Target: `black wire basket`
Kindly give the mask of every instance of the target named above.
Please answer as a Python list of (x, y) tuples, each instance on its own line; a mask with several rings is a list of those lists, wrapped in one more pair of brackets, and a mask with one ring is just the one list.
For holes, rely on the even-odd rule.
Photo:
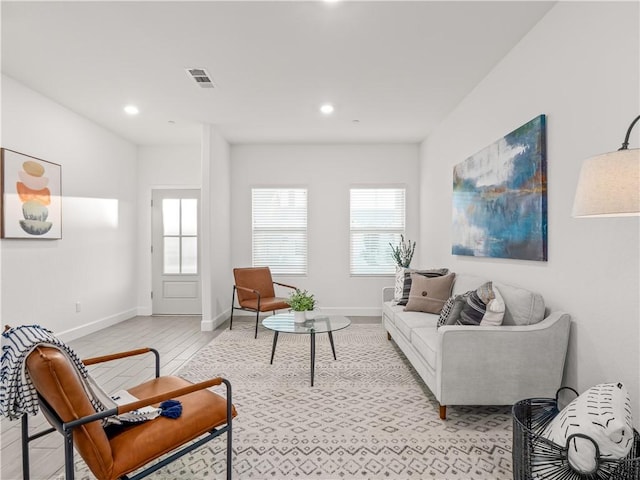
[[(615, 460), (602, 458), (597, 455), (597, 465), (593, 471), (586, 473), (575, 470), (568, 460), (567, 447), (558, 445), (542, 436), (542, 432), (559, 412), (558, 403), (559, 394), (564, 390), (569, 390), (578, 395), (575, 390), (563, 386), (556, 394), (556, 398), (536, 398), (522, 400), (513, 405), (513, 480), (640, 480), (640, 436), (634, 428), (634, 441), (630, 453), (624, 458)], [(597, 444), (587, 436), (578, 434), (577, 436), (591, 440), (598, 452)]]

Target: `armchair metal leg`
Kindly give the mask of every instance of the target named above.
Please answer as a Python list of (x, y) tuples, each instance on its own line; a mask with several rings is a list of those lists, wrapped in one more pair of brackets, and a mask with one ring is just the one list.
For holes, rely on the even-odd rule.
[(233, 467), (232, 466), (232, 425), (233, 421), (232, 408), (232, 390), (230, 382), (225, 379), (223, 381), (225, 384), (227, 391), (227, 420), (228, 418), (226, 435), (227, 437), (227, 470), (226, 474), (227, 480), (232, 480)]
[(72, 429), (66, 428), (63, 424), (64, 446), (65, 468), (65, 480), (74, 480), (74, 458)]
[(258, 298), (256, 315), (256, 319), (255, 334), (254, 338), (256, 338), (257, 340), (258, 328), (259, 321), (260, 305), (260, 296), (258, 293)]
[(21, 421), (22, 435), (21, 439), (22, 447), (22, 458), (23, 476), (23, 480), (30, 480), (29, 461), (29, 444), (28, 421), (28, 414), (23, 414)]
[(23, 414), (21, 421), (21, 436), (22, 456), (23, 480), (30, 480), (30, 462), (29, 445), (32, 440), (35, 440), (56, 431), (56, 428), (52, 427), (38, 432), (29, 436), (28, 414)]
[(230, 324), (230, 330), (232, 330), (233, 315), (234, 307), (235, 296), (236, 288), (234, 284), (233, 288), (232, 297), (231, 307)]
[(257, 338), (258, 329), (259, 319), (259, 311), (260, 310), (256, 311), (256, 319), (255, 334), (254, 338)]

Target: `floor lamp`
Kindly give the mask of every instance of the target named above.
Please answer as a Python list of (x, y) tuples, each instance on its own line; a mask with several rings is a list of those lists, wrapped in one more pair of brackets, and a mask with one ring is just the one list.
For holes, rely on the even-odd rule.
[(576, 217), (601, 217), (624, 216), (640, 216), (640, 149), (628, 149), (629, 139), (632, 129), (640, 119), (640, 115), (633, 120), (629, 127), (621, 148), (616, 151), (592, 157), (584, 161), (582, 167), (575, 196), (572, 215)]

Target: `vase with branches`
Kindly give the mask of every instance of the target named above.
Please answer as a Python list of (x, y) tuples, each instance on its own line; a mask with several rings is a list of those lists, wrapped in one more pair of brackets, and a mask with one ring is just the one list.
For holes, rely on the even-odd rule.
[(416, 241), (412, 242), (409, 240), (405, 241), (404, 237), (405, 236), (401, 235), (399, 244), (395, 246), (390, 243), (389, 244), (392, 250), (392, 256), (395, 262), (398, 267), (407, 268), (409, 267), (413, 257), (415, 249)]

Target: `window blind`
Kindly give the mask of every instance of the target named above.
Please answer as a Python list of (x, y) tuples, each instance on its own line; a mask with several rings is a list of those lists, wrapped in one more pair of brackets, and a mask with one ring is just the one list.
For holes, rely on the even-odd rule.
[(253, 188), (252, 193), (252, 248), (253, 266), (269, 266), (273, 274), (280, 274), (303, 275), (307, 273), (307, 190), (303, 188)]
[(400, 240), (400, 235), (405, 233), (405, 188), (351, 188), (350, 193), (350, 271), (352, 275), (387, 275), (395, 273), (395, 263), (392, 257), (390, 243), (395, 246)]

